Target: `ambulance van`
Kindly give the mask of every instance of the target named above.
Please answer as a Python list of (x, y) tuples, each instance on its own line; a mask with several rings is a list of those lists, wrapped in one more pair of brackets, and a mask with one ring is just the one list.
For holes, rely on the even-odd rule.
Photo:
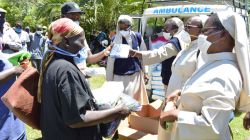
[[(146, 44), (149, 50), (157, 49), (158, 48), (166, 43), (166, 41), (162, 35), (162, 29), (165, 21), (169, 18), (174, 17), (178, 17), (185, 22), (189, 17), (197, 15), (210, 15), (211, 13), (215, 13), (221, 11), (234, 11), (240, 14), (245, 20), (247, 24), (247, 30), (249, 30), (248, 21), (248, 7), (247, 0), (157, 0), (144, 0), (143, 5), (144, 9), (142, 9), (143, 13), (140, 19), (140, 24), (139, 29), (143, 36)], [(154, 100), (159, 99), (164, 100), (164, 96), (165, 94), (161, 76), (161, 63), (160, 63), (149, 66), (149, 83), (147, 84), (147, 88), (150, 93), (150, 98)]]

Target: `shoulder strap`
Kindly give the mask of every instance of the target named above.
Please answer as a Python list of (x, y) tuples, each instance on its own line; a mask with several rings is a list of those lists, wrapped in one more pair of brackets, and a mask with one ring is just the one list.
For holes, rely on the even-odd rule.
[(178, 52), (182, 50), (179, 42), (178, 38), (174, 38), (176, 37), (172, 38), (171, 41), (170, 39), (168, 43), (172, 43), (174, 45)]
[(200, 53), (200, 50), (198, 49), (196, 56), (197, 59)]

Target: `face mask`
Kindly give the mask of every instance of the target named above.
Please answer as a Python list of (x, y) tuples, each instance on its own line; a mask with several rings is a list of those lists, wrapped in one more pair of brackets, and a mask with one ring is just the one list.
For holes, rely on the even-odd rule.
[(16, 28), (15, 31), (16, 33), (20, 34), (22, 29), (18, 28)]
[(73, 57), (77, 57), (78, 55), (79, 54), (74, 54), (65, 50), (62, 49), (52, 43), (53, 42), (49, 40), (47, 43), (48, 43), (48, 47), (49, 46), (55, 49), (56, 50), (48, 50), (48, 52), (55, 52), (66, 56)]
[(78, 26), (80, 23), (79, 21), (74, 21), (74, 24), (75, 22)]
[(86, 48), (85, 47), (83, 48), (79, 51), (77, 56), (73, 58), (76, 65), (77, 64), (81, 63), (85, 61), (86, 61), (86, 60), (88, 56), (88, 52)]
[(124, 37), (130, 36), (129, 35), (129, 33), (131, 32), (122, 30), (121, 29), (120, 34)]
[(166, 40), (170, 40), (172, 37), (173, 36), (169, 33), (163, 32), (163, 36)]
[[(226, 36), (216, 40), (217, 41), (211, 42), (207, 40), (208, 36), (201, 34), (203, 35), (199, 35), (198, 38), (198, 42), (197, 40), (199, 50), (204, 53), (207, 54), (207, 51), (212, 44), (214, 44), (223, 39), (225, 39)], [(218, 33), (222, 32), (223, 31), (219, 31), (217, 32), (216, 32), (212, 34), (209, 35), (212, 36)]]
[(199, 50), (203, 53), (206, 54), (207, 54), (207, 52), (212, 43), (211, 42), (207, 40), (207, 36), (202, 34), (203, 35), (199, 35), (198, 38), (198, 42), (197, 40)]
[(42, 34), (42, 31), (36, 31), (37, 34), (40, 35)]

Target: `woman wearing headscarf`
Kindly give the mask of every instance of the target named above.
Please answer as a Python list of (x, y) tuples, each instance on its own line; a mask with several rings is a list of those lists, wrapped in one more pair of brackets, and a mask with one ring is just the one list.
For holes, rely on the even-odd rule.
[(143, 65), (149, 65), (157, 63), (162, 62), (162, 69), (161, 71), (162, 81), (165, 86), (165, 90), (167, 90), (167, 85), (168, 85), (171, 74), (171, 66), (176, 56), (182, 49), (186, 49), (189, 45), (191, 41), (190, 37), (187, 32), (184, 31), (184, 25), (182, 21), (178, 18), (177, 17), (173, 17), (173, 18), (168, 19), (165, 23), (163, 31), (163, 35), (166, 40), (170, 40), (166, 44), (157, 49), (150, 51), (143, 51), (131, 50), (129, 54), (133, 57), (137, 57), (142, 59)]
[(185, 84), (181, 92), (174, 92), (167, 101), (175, 103), (178, 96), (180, 97), (178, 109), (173, 106), (168, 108), (168, 111), (161, 113), (160, 122), (164, 128), (168, 122), (174, 122), (170, 140), (204, 140), (208, 139), (215, 140), (230, 140), (231, 138), (229, 124), (231, 114), (236, 108), (241, 109), (245, 104), (242, 102), (241, 106), (237, 106), (241, 100), (240, 96), (249, 95), (249, 73), (250, 75), (249, 66), (249, 46), (247, 37), (245, 21), (241, 16), (233, 12), (220, 12), (210, 16), (202, 30), (202, 35), (199, 35), (198, 40), (198, 47), (200, 51), (200, 57), (203, 59), (198, 59), (198, 68)]
[(203, 27), (205, 23), (208, 18), (208, 16), (202, 15), (200, 16), (195, 16), (188, 19), (185, 25), (185, 31), (190, 35), (191, 41), (190, 45), (185, 49), (181, 50), (177, 55), (175, 59), (172, 64), (171, 71), (172, 69), (172, 74), (170, 78), (168, 88), (166, 94), (166, 98), (167, 96), (167, 95), (177, 89), (181, 89), (185, 82), (192, 74), (196, 69), (197, 61), (198, 42), (197, 44), (198, 35), (200, 34)]
[[(141, 63), (141, 60), (137, 58), (132, 57), (124, 58), (113, 58), (109, 57), (108, 59), (107, 66), (107, 72), (106, 77), (107, 81), (122, 81), (124, 86), (124, 93), (131, 96), (143, 105), (147, 104), (149, 103), (147, 93), (145, 86), (144, 79), (145, 70)], [(146, 50), (146, 46), (142, 37), (141, 34), (138, 33), (131, 30), (132, 24), (132, 18), (129, 16), (125, 15), (121, 15), (118, 19), (117, 28), (116, 34), (112, 41), (113, 44), (126, 44), (130, 46), (132, 50)]]
[(117, 118), (128, 114), (128, 109), (123, 105), (119, 105), (111, 109), (99, 111), (97, 109), (94, 98), (82, 72), (77, 67), (73, 59), (78, 56), (79, 51), (85, 47), (84, 42), (85, 38), (83, 29), (68, 18), (62, 18), (55, 21), (49, 26), (48, 37), (51, 41), (50, 48), (45, 56), (43, 61), (39, 80), (38, 95), (38, 101), (41, 102), (41, 112), (40, 121), (43, 140), (55, 140), (53, 139), (67, 140), (71, 139), (76, 140), (84, 139), (89, 140), (102, 140), (99, 124), (104, 122), (108, 122)]
[[(172, 74), (170, 78), (169, 83), (165, 97), (168, 97), (169, 94), (176, 90), (180, 90), (183, 86), (187, 79), (191, 77), (191, 75), (195, 72), (197, 63), (197, 56), (198, 46), (197, 39), (199, 34), (200, 34), (203, 27), (208, 17), (209, 16), (201, 15), (199, 16), (195, 16), (188, 19), (185, 24), (185, 31), (188, 32), (191, 38), (191, 42), (189, 46), (189, 47), (180, 51), (173, 62), (171, 69), (172, 70)], [(169, 140), (171, 135), (171, 131), (167, 131), (164, 129), (159, 125), (158, 130), (158, 140)]]

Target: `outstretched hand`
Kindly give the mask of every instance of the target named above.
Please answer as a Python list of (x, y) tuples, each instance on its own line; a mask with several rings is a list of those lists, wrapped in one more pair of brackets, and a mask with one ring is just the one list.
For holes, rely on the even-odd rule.
[(176, 90), (174, 91), (166, 98), (167, 102), (172, 101), (176, 103), (180, 96), (181, 92), (181, 90)]
[(112, 48), (113, 46), (113, 44), (110, 45), (103, 50), (103, 52), (105, 56), (109, 56)]
[(172, 108), (172, 109), (165, 112), (162, 112), (160, 118), (160, 124), (162, 127), (162, 128), (166, 129), (166, 122), (172, 122), (176, 121), (178, 117), (179, 111), (178, 109)]
[(14, 73), (17, 75), (22, 74), (20, 73), (24, 72), (25, 69), (21, 66), (15, 66), (13, 69)]
[(118, 112), (121, 118), (123, 118), (127, 117), (130, 113), (130, 111), (128, 107), (123, 103), (122, 103), (118, 105), (114, 108), (118, 109)]

